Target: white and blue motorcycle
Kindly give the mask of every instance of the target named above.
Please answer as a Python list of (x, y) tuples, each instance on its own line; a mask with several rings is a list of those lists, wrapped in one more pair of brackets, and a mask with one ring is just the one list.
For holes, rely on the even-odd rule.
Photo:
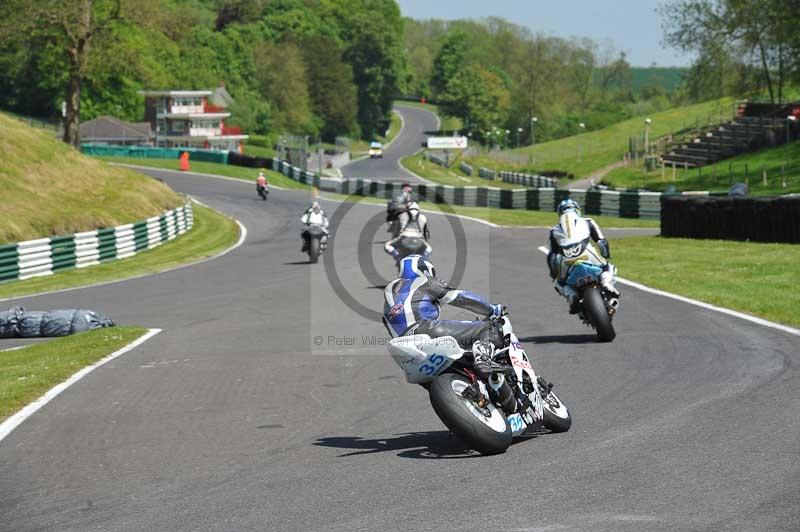
[(569, 411), (552, 390), (552, 384), (536, 374), (511, 325), (508, 315), (504, 313), (499, 319), (505, 345), (495, 351), (493, 372), (485, 380), (478, 377), (474, 370), (472, 353), (461, 348), (453, 336), (433, 338), (425, 334), (397, 337), (390, 341), (388, 348), (392, 357), (405, 373), (408, 382), (422, 385), (428, 389), (431, 403), (438, 416), (446, 426), (470, 448), (486, 455), (502, 453), (511, 445), (512, 439), (528, 430), (544, 427), (553, 432), (564, 432), (569, 430), (572, 421)]
[(554, 234), (561, 252), (553, 258), (559, 262), (552, 267), (559, 272), (559, 276), (566, 284), (574, 289), (578, 296), (577, 315), (586, 324), (594, 328), (601, 342), (610, 342), (615, 338), (616, 334), (611, 320), (619, 308), (619, 299), (616, 294), (608, 290), (603, 280), (607, 277), (609, 283), (613, 283), (616, 269), (600, 253), (592, 242), (589, 227), (572, 212), (567, 212), (561, 217), (558, 229)]

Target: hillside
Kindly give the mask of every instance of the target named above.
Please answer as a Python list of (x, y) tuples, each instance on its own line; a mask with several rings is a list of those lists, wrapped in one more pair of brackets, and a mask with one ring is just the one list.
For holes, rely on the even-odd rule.
[(675, 91), (680, 84), (684, 76), (688, 73), (689, 69), (685, 67), (631, 67), (631, 81), (633, 90), (635, 94), (641, 94), (642, 90), (649, 86), (655, 86), (663, 88), (667, 93), (671, 93)]
[[(531, 171), (536, 172), (559, 171), (571, 174), (578, 178), (590, 176), (594, 172), (604, 167), (621, 160), (629, 145), (629, 138), (634, 137), (641, 139), (644, 133), (644, 116), (639, 116), (613, 125), (603, 129), (539, 144), (482, 156), (468, 158), (470, 164), (494, 168)], [(666, 135), (694, 125), (715, 122), (731, 117), (734, 101), (730, 97), (688, 106), (679, 107), (647, 116), (653, 120), (650, 129), (650, 139), (654, 140)]]
[(160, 213), (181, 203), (181, 198), (164, 184), (132, 171), (111, 166), (101, 161), (83, 156), (53, 137), (51, 131), (34, 129), (0, 112), (0, 182), (2, 213), (0, 217), (0, 243), (12, 242), (89, 230), (137, 221)]
[(776, 195), (800, 192), (800, 140), (790, 144), (741, 155), (701, 168), (683, 169), (677, 168), (674, 180), (671, 168), (666, 168), (662, 177), (661, 169), (647, 173), (641, 168), (619, 168), (608, 173), (603, 179), (603, 183), (617, 187), (640, 188), (661, 192), (671, 185), (682, 191), (693, 190), (727, 191), (733, 183), (748, 182), (752, 195)]

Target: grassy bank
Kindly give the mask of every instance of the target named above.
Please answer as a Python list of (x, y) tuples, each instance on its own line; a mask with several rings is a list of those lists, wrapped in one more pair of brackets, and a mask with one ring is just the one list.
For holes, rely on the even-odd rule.
[(462, 172), (456, 163), (449, 168), (442, 167), (424, 158), (422, 152), (402, 158), (400, 162), (402, 166), (417, 175), (434, 182), (445, 185), (460, 186), (490, 186), (500, 188), (524, 188), (520, 185), (509, 184), (499, 180), (487, 180), (475, 175), (469, 176)]
[[(190, 162), (190, 171), (225, 176), (248, 181), (254, 184), (260, 169), (236, 166), (219, 163), (196, 161), (198, 162)], [(163, 159), (128, 157), (98, 157), (105, 161), (178, 171), (180, 162), (176, 159)], [(303, 189), (308, 187), (273, 170), (263, 169), (270, 184), (285, 188), (298, 189)]]
[(800, 326), (800, 309), (792, 297), (796, 290), (797, 265), (800, 261), (800, 245), (755, 243), (727, 241), (679, 239), (647, 236), (649, 237), (631, 237), (615, 240), (613, 244), (614, 261), (618, 268), (620, 276), (663, 290), (789, 325)]
[(116, 327), (90, 331), (35, 344), (19, 349), (8, 351), (0, 351), (0, 421), (4, 420), (43, 394), (58, 383), (62, 382), (81, 369), (92, 364), (132, 342), (147, 332), (147, 329), (136, 327)]
[[(774, 195), (800, 192), (800, 141), (779, 147), (749, 154), (745, 154), (701, 168), (684, 170), (677, 167), (674, 179), (671, 168), (660, 169), (652, 172), (646, 172), (641, 168), (619, 168), (608, 173), (603, 180), (604, 183), (619, 187), (638, 187), (658, 191), (662, 191), (672, 185), (681, 190), (700, 190), (725, 191), (735, 182), (748, 182), (753, 195)], [(765, 172), (767, 183), (763, 184)]]
[(144, 251), (130, 258), (81, 269), (64, 271), (53, 275), (0, 284), (0, 298), (18, 297), (41, 292), (74, 287), (154, 273), (176, 266), (200, 260), (214, 255), (233, 245), (239, 239), (239, 229), (235, 221), (208, 208), (194, 204), (194, 227), (188, 232), (173, 240), (151, 250)]
[(55, 138), (50, 131), (33, 128), (0, 112), (0, 189), (2, 193), (2, 215), (0, 219), (0, 243), (19, 241), (91, 230), (101, 227), (110, 227), (145, 219), (181, 204), (181, 198), (165, 185), (142, 174), (125, 169), (110, 166), (99, 160), (84, 156)]
[[(621, 160), (628, 147), (629, 137), (642, 137), (644, 133), (644, 117), (635, 117), (603, 129), (530, 146), (502, 152), (498, 155), (488, 155), (469, 158), (468, 162), (476, 166), (514, 170), (528, 170), (534, 172), (557, 170), (568, 172), (579, 178), (590, 176), (592, 172)], [(725, 98), (690, 106), (680, 107), (649, 115), (652, 120), (650, 128), (650, 138), (655, 139), (698, 123), (719, 122), (720, 118), (731, 118), (733, 99)]]

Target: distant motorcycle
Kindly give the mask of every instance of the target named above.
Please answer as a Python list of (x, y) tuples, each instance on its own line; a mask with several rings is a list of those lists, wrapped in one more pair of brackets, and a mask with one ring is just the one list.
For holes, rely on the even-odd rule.
[(603, 288), (600, 279), (607, 262), (593, 246), (587, 228), (585, 231), (579, 228), (570, 238), (559, 242), (560, 252), (566, 262), (570, 264), (567, 276), (566, 283), (575, 289), (578, 294), (579, 299), (577, 316), (586, 324), (594, 328), (600, 341), (609, 342), (615, 338), (616, 334), (611, 320), (619, 308), (619, 300), (617, 296)]
[(328, 233), (322, 226), (315, 224), (311, 224), (305, 227), (301, 235), (304, 241), (304, 247), (309, 256), (310, 263), (317, 263), (320, 256), (326, 248), (327, 244)]
[(259, 196), (260, 196), (262, 200), (266, 201), (269, 193), (267, 186), (257, 185), (257, 192)]
[(566, 432), (571, 426), (572, 420), (569, 411), (552, 390), (553, 385), (536, 373), (512, 328), (508, 315), (504, 313), (499, 319), (505, 344), (493, 356), (495, 370), (485, 380), (478, 377), (474, 370), (472, 353), (461, 348), (453, 336), (433, 338), (425, 334), (396, 337), (389, 342), (388, 349), (394, 360), (405, 371), (407, 382), (420, 384), (428, 388), (431, 405), (444, 424), (470, 448), (487, 455), (501, 453), (511, 445), (513, 437), (521, 435), (529, 428), (545, 427), (552, 432)]

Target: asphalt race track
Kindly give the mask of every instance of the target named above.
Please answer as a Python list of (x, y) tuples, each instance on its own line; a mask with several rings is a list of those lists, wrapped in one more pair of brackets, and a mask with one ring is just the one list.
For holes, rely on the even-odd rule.
[(420, 181), (412, 174), (400, 166), (400, 159), (419, 150), (427, 138), (426, 131), (434, 131), (438, 129), (439, 123), (437, 116), (427, 110), (411, 107), (396, 105), (394, 109), (400, 114), (403, 119), (404, 127), (392, 143), (385, 148), (383, 159), (373, 159), (367, 158), (354, 161), (341, 168), (343, 177), (381, 178), (400, 178), (410, 181)]
[[(224, 257), (180, 270), (94, 288), (16, 300), (26, 308), (87, 307), (106, 312), (118, 322), (165, 329), (147, 343), (92, 372), (22, 424), (0, 444), (0, 531), (310, 531), (505, 530), (510, 531), (797, 530), (800, 523), (800, 393), (798, 337), (624, 286), (615, 342), (599, 345), (551, 287), (543, 256), (536, 248), (546, 241), (544, 229), (496, 229), (468, 220), (450, 222), (466, 231), (466, 267), (461, 285), (510, 306), (513, 323), (538, 371), (553, 381), (575, 418), (570, 433), (532, 435), (498, 456), (481, 457), (464, 450), (436, 417), (422, 388), (407, 384), (381, 344), (387, 338), (381, 324), (350, 309), (333, 289), (323, 262), (311, 266), (301, 251), (299, 215), (309, 200), (305, 192), (274, 190), (264, 204), (251, 184), (152, 170), (171, 186), (241, 220), (250, 232), (244, 245)], [(382, 208), (360, 203), (342, 217), (329, 250), (345, 292), (365, 307), (379, 309), (383, 299), (376, 274), (388, 279), (394, 270), (383, 250)], [(443, 278), (455, 269), (456, 246), (447, 217), (430, 215), (435, 262)], [(373, 256), (376, 271), (365, 277), (359, 266)], [(322, 201), (330, 216), (346, 204)], [(363, 227), (362, 260), (356, 252)], [(473, 318), (453, 310), (449, 317)]]

